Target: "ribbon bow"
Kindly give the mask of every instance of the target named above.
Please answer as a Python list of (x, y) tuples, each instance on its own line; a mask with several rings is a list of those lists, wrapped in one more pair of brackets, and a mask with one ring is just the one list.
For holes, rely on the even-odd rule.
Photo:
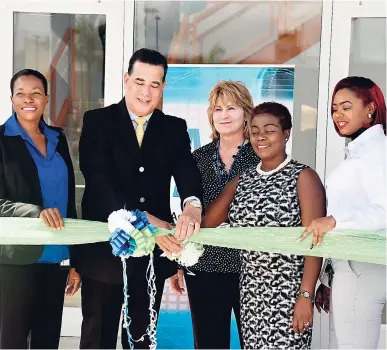
[(138, 210), (132, 212), (124, 210), (121, 210), (114, 212), (110, 215), (108, 220), (109, 224), (109, 229), (112, 235), (109, 241), (113, 249), (113, 253), (115, 256), (126, 257), (130, 256), (137, 257), (146, 256), (153, 252), (155, 245), (154, 233), (158, 230), (153, 226), (151, 225), (145, 213)]
[(136, 241), (129, 235), (124, 231), (121, 229), (116, 229), (112, 234), (111, 238), (109, 239), (109, 243), (110, 243), (113, 249), (113, 255), (118, 256), (128, 256), (133, 255), (134, 252), (136, 248)]

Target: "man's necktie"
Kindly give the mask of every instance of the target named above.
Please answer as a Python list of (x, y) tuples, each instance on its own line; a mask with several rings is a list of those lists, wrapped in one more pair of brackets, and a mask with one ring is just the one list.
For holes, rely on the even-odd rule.
[(135, 120), (135, 121), (137, 125), (136, 130), (136, 134), (139, 145), (141, 147), (142, 142), (144, 135), (144, 125), (147, 121), (148, 120), (144, 117), (137, 117)]

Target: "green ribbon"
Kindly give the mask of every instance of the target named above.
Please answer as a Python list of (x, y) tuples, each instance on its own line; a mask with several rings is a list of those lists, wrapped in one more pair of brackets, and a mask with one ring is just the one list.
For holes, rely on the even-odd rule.
[(138, 257), (148, 255), (154, 250), (155, 246), (155, 237), (150, 230), (146, 227), (140, 231), (136, 229), (131, 233), (130, 234), (132, 238), (136, 241), (136, 248), (132, 256), (134, 257)]
[[(201, 229), (199, 234), (188, 239), (197, 243), (223, 247), (286, 254), (291, 254), (360, 261), (386, 265), (386, 237), (374, 232), (355, 230), (335, 230), (325, 234), (323, 242), (320, 246), (310, 249), (313, 235), (309, 235), (302, 243), (297, 241), (304, 229), (300, 227), (284, 228), (270, 227), (226, 228)], [(31, 245), (62, 244), (67, 245), (93, 243), (106, 241), (111, 237), (106, 223), (92, 221), (65, 219), (65, 230), (53, 230), (45, 227), (40, 219), (26, 218), (0, 218), (0, 245)], [(152, 233), (148, 230), (142, 230), (142, 241), (137, 242), (139, 251), (135, 255), (144, 255), (153, 250), (155, 242)], [(174, 231), (158, 229), (156, 235), (170, 234)]]

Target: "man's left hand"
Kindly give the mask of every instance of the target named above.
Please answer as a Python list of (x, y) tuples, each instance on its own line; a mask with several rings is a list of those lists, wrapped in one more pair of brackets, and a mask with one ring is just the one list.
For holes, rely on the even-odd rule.
[(200, 229), (201, 219), (201, 212), (202, 212), (201, 208), (194, 207), (187, 203), (184, 208), (184, 209), (177, 222), (176, 227), (175, 237), (179, 239), (183, 240), (190, 237), (193, 233), (198, 234)]

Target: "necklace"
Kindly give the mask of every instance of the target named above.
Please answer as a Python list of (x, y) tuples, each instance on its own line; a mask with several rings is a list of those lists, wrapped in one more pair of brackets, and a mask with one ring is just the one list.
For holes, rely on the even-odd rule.
[(258, 174), (267, 176), (277, 172), (281, 169), (285, 167), (291, 160), (291, 158), (288, 154), (286, 158), (282, 163), (280, 163), (275, 169), (268, 171), (261, 170), (262, 162), (259, 163), (256, 170), (257, 170)]
[[(219, 151), (220, 145), (220, 138), (217, 143), (216, 159), (217, 167), (217, 172), (218, 182), (220, 193), (223, 189), (221, 178), (221, 171), (220, 166), (221, 168), (220, 159), (220, 155)], [(229, 171), (227, 174), (227, 178), (226, 183), (228, 183), (230, 179), (232, 167), (234, 163), (235, 162), (233, 162), (230, 167)], [(245, 143), (246, 139), (244, 139), (242, 143), (238, 148), (238, 151), (242, 148)]]

